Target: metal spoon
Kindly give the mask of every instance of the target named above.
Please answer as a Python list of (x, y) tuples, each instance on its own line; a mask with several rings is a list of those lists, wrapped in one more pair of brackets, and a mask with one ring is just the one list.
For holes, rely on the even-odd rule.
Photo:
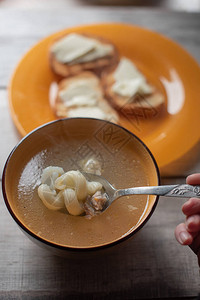
[(111, 205), (112, 202), (118, 198), (123, 197), (121, 196), (136, 195), (140, 195), (138, 194), (147, 195), (154, 195), (172, 197), (182, 197), (187, 198), (196, 197), (200, 197), (200, 185), (192, 185), (186, 184), (170, 185), (154, 186), (136, 187), (124, 189), (116, 189), (112, 186), (110, 182), (102, 176), (94, 174), (83, 172), (81, 173), (90, 181), (96, 181), (101, 183), (108, 197), (108, 200), (105, 206), (104, 210)]

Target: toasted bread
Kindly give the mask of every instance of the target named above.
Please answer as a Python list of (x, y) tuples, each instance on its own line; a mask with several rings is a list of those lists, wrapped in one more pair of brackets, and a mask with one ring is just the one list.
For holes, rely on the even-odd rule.
[(64, 79), (59, 83), (56, 97), (54, 102), (52, 105), (53, 110), (57, 118), (74, 117), (91, 117), (108, 120), (117, 123), (118, 121), (118, 114), (103, 96), (103, 91), (99, 79), (96, 75), (91, 72), (84, 72), (80, 74), (69, 78)]
[(79, 62), (80, 58), (74, 60), (74, 61), (66, 63), (62, 62), (57, 59), (55, 54), (53, 50), (52, 50), (54, 45), (58, 42), (70, 35), (69, 34), (61, 37), (59, 39), (55, 40), (53, 44), (51, 46), (49, 52), (49, 58), (50, 66), (53, 72), (56, 74), (66, 78), (67, 77), (80, 74), (84, 71), (91, 71), (97, 74), (98, 75), (100, 75), (102, 71), (109, 67), (117, 65), (117, 64), (119, 60), (118, 50), (117, 49), (113, 43), (101, 37), (89, 34), (81, 33), (83, 34), (78, 34), (79, 36), (88, 38), (99, 42), (103, 45), (111, 46), (112, 47), (112, 51), (108, 54), (102, 57), (94, 59), (84, 62)]
[(105, 97), (108, 99), (111, 104), (118, 112), (122, 112), (124, 114), (129, 114), (129, 118), (131, 116), (131, 112), (132, 110), (134, 116), (134, 110), (143, 109), (146, 111), (149, 111), (147, 115), (151, 116), (155, 115), (155, 112), (160, 110), (164, 103), (164, 97), (161, 92), (151, 85), (150, 86), (152, 91), (148, 93), (144, 93), (138, 92), (133, 95), (134, 96), (129, 96), (121, 95), (113, 90), (113, 87), (115, 83), (116, 82), (114, 73), (115, 73), (116, 68), (106, 72), (102, 73), (102, 75), (101, 79), (103, 88), (105, 93)]

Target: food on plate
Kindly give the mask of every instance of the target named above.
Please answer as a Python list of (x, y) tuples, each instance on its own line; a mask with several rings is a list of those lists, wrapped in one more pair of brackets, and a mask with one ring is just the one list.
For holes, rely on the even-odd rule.
[(64, 79), (59, 83), (58, 88), (57, 94), (55, 100), (52, 104), (52, 106), (56, 116), (59, 118), (66, 117), (90, 117), (102, 119), (111, 121), (117, 123), (118, 121), (118, 115), (114, 108), (112, 107), (104, 97), (104, 95), (99, 78), (91, 72), (84, 72), (80, 74), (69, 78)]
[(123, 56), (115, 69), (109, 72), (105, 72), (102, 76), (102, 81), (105, 92), (105, 96), (109, 99), (110, 103), (119, 111), (125, 113), (127, 112), (131, 117), (131, 112), (139, 108), (151, 111), (152, 110), (161, 108), (164, 103), (164, 98), (162, 94), (153, 86), (149, 83), (145, 77), (138, 69), (131, 60)]
[(66, 77), (79, 74), (84, 71), (92, 71), (98, 74), (104, 69), (111, 66), (116, 64), (118, 61), (118, 51), (113, 43), (101, 37), (94, 36), (89, 34), (73, 33), (68, 34), (63, 36), (57, 40), (51, 45), (50, 50), (50, 65), (54, 73)]
[(53, 42), (50, 48), (50, 65), (53, 72), (65, 78), (58, 83), (58, 92), (52, 106), (55, 114), (58, 118), (67, 117), (92, 117), (111, 121), (119, 124), (118, 112), (126, 118), (134, 117), (136, 113), (140, 113), (141, 108), (148, 117), (155, 116), (163, 106), (164, 102), (164, 96), (156, 87), (149, 83), (147, 79), (144, 75), (134, 64), (131, 60), (123, 56), (120, 58), (118, 50), (112, 42), (108, 41), (101, 37), (88, 34), (70, 33)]
[(67, 172), (64, 172), (63, 168), (53, 166), (49, 166), (43, 170), (41, 178), (41, 183), (38, 188), (38, 194), (43, 203), (48, 209), (53, 210), (59, 210), (65, 208), (68, 213), (75, 216), (86, 214), (87, 217), (90, 218), (100, 213), (103, 209), (108, 199), (105, 193), (103, 193), (103, 188), (101, 183), (94, 181), (87, 181), (83, 174), (77, 170), (71, 170)]

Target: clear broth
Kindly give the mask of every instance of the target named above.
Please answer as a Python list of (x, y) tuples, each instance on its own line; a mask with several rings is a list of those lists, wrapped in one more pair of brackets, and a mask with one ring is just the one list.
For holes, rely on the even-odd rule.
[[(124, 197), (118, 199), (102, 214), (91, 219), (88, 219), (83, 216), (73, 216), (68, 214), (66, 210), (56, 211), (52, 211), (46, 208), (38, 196), (37, 189), (40, 183), (40, 179), (43, 169), (48, 166), (57, 166), (62, 167), (65, 171), (81, 169), (80, 161), (93, 157), (101, 163), (102, 169), (102, 175), (106, 178), (117, 188), (125, 188), (137, 186), (144, 186), (157, 183), (157, 177), (154, 163), (145, 147), (133, 136), (127, 132), (117, 128), (114, 135), (110, 136), (102, 135), (102, 124), (100, 121), (100, 127), (90, 129), (92, 124), (82, 121), (84, 126), (79, 126), (75, 129), (73, 124), (66, 129), (60, 122), (56, 132), (51, 130), (51, 126), (49, 126), (46, 134), (35, 134), (31, 141), (34, 146), (30, 146), (30, 142), (27, 137), (22, 148), (18, 147), (14, 157), (10, 163), (7, 177), (9, 178), (7, 187), (12, 208), (19, 219), (30, 231), (43, 238), (54, 243), (74, 248), (83, 248), (94, 247), (104, 245), (120, 239), (130, 233), (137, 225), (146, 211), (154, 204), (149, 200), (149, 196), (143, 195)], [(114, 125), (109, 125), (107, 129), (103, 127), (103, 132), (110, 132), (110, 128)], [(24, 157), (24, 162), (20, 161), (21, 157)]]

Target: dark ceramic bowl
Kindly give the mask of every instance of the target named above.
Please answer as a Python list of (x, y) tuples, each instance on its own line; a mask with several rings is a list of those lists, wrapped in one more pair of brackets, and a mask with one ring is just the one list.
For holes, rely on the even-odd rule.
[(81, 169), (81, 161), (87, 158), (94, 157), (99, 161), (102, 167), (102, 175), (118, 188), (124, 188), (143, 185), (159, 185), (160, 181), (158, 168), (154, 158), (144, 143), (132, 133), (118, 125), (105, 121), (89, 118), (73, 118), (58, 120), (47, 124), (31, 132), (13, 149), (6, 162), (3, 173), (2, 187), (5, 203), (12, 217), (27, 236), (41, 246), (51, 249), (54, 253), (89, 252), (110, 247), (120, 243), (132, 237), (147, 221), (154, 210), (158, 200), (157, 196), (138, 196), (124, 197), (117, 200), (101, 215), (88, 220), (82, 216), (75, 217), (59, 211), (51, 211), (46, 208), (38, 197), (37, 190), (42, 170), (49, 165), (61, 166), (67, 171), (71, 169)]

